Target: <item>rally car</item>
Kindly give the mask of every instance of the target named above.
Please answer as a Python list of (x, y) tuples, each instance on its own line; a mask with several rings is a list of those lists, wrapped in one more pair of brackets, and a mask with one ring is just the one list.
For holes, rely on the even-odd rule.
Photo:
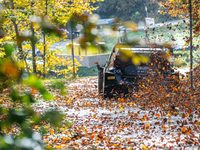
[[(163, 47), (156, 45), (141, 46), (137, 46), (129, 48), (122, 48), (118, 49), (117, 44), (113, 49), (106, 63), (103, 67), (97, 66), (99, 70), (98, 81), (98, 92), (104, 96), (102, 97), (111, 97), (117, 94), (122, 93), (127, 94), (130, 88), (137, 90), (140, 84), (142, 84), (146, 81), (150, 79), (160, 79), (158, 83), (162, 85), (166, 85), (177, 84), (179, 81), (179, 73), (175, 72), (172, 68), (169, 62), (166, 57), (168, 56), (165, 49)], [(131, 51), (136, 56), (148, 58), (148, 62), (142, 62), (138, 65), (135, 65), (133, 62), (134, 57), (127, 60), (123, 60), (120, 58), (120, 49), (121, 49)], [(163, 78), (157, 78), (162, 77)]]

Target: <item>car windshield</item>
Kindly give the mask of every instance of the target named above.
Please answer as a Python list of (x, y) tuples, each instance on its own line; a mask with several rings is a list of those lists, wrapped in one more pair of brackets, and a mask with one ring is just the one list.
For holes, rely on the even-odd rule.
[[(156, 51), (148, 51), (148, 53), (147, 53), (143, 51), (133, 51), (136, 53), (134, 54), (140, 57), (140, 58), (144, 57), (149, 58), (149, 62), (147, 63), (142, 63), (138, 66), (146, 66), (151, 64), (149, 63), (152, 63), (157, 66), (159, 66), (157, 65), (161, 63), (164, 64), (169, 64), (169, 63), (166, 56), (166, 52)], [(130, 59), (126, 61), (124, 61), (120, 60), (120, 58), (119, 54), (114, 57), (116, 58), (112, 58), (110, 62), (110, 67), (108, 68), (115, 67), (124, 67), (130, 64), (132, 64), (132, 60)]]

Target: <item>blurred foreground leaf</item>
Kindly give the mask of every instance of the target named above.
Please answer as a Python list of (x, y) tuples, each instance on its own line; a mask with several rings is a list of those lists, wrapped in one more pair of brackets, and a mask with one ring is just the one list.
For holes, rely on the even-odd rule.
[(55, 109), (45, 112), (42, 118), (43, 121), (47, 120), (47, 121), (57, 127), (60, 127), (62, 125), (61, 122), (63, 120), (64, 116), (64, 114), (63, 114), (59, 111), (56, 109)]

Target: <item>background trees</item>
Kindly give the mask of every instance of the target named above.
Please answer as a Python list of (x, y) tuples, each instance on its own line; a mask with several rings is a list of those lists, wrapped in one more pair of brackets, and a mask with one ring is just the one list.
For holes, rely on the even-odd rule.
[[(189, 0), (181, 0), (183, 1), (177, 0), (168, 0), (166, 1), (160, 3), (160, 4), (162, 11), (159, 13), (164, 14), (168, 13), (172, 16), (177, 17), (183, 19), (189, 19)], [(193, 16), (192, 14), (193, 26), (193, 32), (195, 36), (199, 36), (200, 30), (200, 5), (199, 0), (192, 0), (192, 10)]]
[[(86, 2), (81, 1), (77, 0), (70, 2), (63, 0), (60, 1), (56, 0), (38, 0), (40, 1), (32, 0), (24, 0), (20, 1), (14, 0), (6, 0), (2, 2), (2, 6), (4, 7), (3, 16), (5, 20), (3, 23), (2, 27), (5, 33), (5, 38), (1, 39), (1, 43), (7, 43), (9, 38), (17, 48), (15, 53), (20, 54), (15, 58), (22, 60), (26, 65), (26, 70), (29, 72), (39, 72), (43, 73), (55, 68), (55, 66), (60, 64), (65, 61), (64, 65), (65, 64), (70, 65), (72, 63), (63, 59), (59, 59), (55, 62), (50, 60), (55, 60), (54, 56), (59, 53), (59, 50), (56, 50), (52, 53), (50, 49), (51, 45), (56, 42), (60, 41), (62, 39), (67, 37), (61, 34), (60, 28), (65, 27), (73, 13), (79, 14), (80, 15), (86, 12), (90, 13), (96, 8), (90, 5), (90, 1)], [(43, 55), (43, 63), (44, 68), (36, 63), (38, 59), (35, 54), (36, 49), (40, 51)], [(31, 57), (33, 64), (26, 64), (26, 57)], [(60, 38), (54, 37), (55, 34), (60, 36)], [(65, 70), (66, 74), (70, 72), (70, 70)], [(33, 51), (29, 54), (28, 51)], [(37, 71), (35, 70), (37, 66)], [(92, 1), (93, 3), (96, 1)], [(55, 27), (58, 26), (59, 28)]]
[(94, 11), (94, 12), (98, 13), (101, 17), (102, 18), (109, 18), (114, 17), (121, 18), (125, 20), (131, 20), (138, 23), (140, 21), (144, 21), (145, 15), (146, 17), (145, 6), (149, 7), (148, 8), (148, 17), (150, 17), (157, 18), (155, 19), (159, 22), (166, 20), (168, 16), (167, 14), (160, 14), (158, 13), (159, 9), (159, 5), (158, 1), (144, 0), (123, 0), (125, 1), (117, 0), (114, 1), (110, 0), (106, 0), (103, 2), (99, 2), (95, 3), (95, 6), (99, 6), (99, 8)]
[[(55, 68), (55, 65), (66, 64), (69, 68), (72, 63), (63, 59), (58, 59), (55, 55), (60, 51), (50, 50), (50, 45), (59, 40), (55, 35), (62, 37), (60, 30), (56, 28), (56, 25), (61, 25), (66, 23), (69, 19), (72, 13), (81, 14), (86, 11), (91, 12), (92, 8), (89, 7), (89, 3), (82, 3), (75, 0), (74, 3), (70, 3), (71, 8), (67, 9), (64, 1), (53, 1), (47, 0), (45, 1), (41, 0), (37, 1), (23, 0), (19, 1), (15, 0), (3, 0), (0, 6), (1, 11), (0, 14), (0, 44), (1, 48), (0, 59), (0, 90), (1, 98), (5, 96), (8, 103), (1, 103), (0, 110), (0, 149), (6, 150), (13, 149), (24, 149), (28, 150), (35, 149), (46, 149), (43, 142), (41, 141), (46, 131), (45, 125), (50, 124), (55, 127), (59, 127), (65, 124), (64, 115), (56, 109), (52, 109), (42, 113), (43, 114), (37, 112), (32, 108), (32, 104), (36, 102), (35, 94), (37, 93), (41, 94), (42, 98), (46, 100), (49, 100), (53, 98), (53, 94), (50, 94), (47, 89), (43, 86), (41, 81), (34, 75), (26, 76), (23, 71), (27, 56), (30, 50), (32, 54), (33, 66), (38, 64), (34, 64), (35, 52), (35, 46), (42, 52), (44, 44), (47, 51), (46, 55), (47, 67), (46, 69), (50, 69)], [(51, 84), (51, 88), (60, 88), (60, 95), (65, 94), (64, 83), (56, 82), (55, 84)], [(32, 72), (36, 73), (36, 66), (34, 70), (30, 64), (26, 64), (26, 71), (30, 73)], [(45, 33), (45, 43), (41, 38), (42, 32)], [(5, 43), (11, 43), (16, 48), (15, 51), (11, 45)], [(40, 125), (40, 129), (37, 131), (33, 130)], [(70, 68), (64, 72), (61, 73), (69, 73)], [(15, 130), (13, 134), (9, 134), (11, 130)], [(47, 16), (48, 10), (51, 16)], [(37, 71), (41, 69), (39, 66)], [(57, 23), (54, 23), (55, 19)]]

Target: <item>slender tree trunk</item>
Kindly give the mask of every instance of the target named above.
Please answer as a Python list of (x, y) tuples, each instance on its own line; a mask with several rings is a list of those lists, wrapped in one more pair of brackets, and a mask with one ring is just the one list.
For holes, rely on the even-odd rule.
[[(28, 73), (29, 73), (29, 69), (28, 65), (26, 61), (26, 57), (24, 55), (22, 46), (22, 42), (20, 42), (21, 40), (20, 41), (21, 36), (20, 38), (18, 27), (16, 23), (16, 19), (14, 17), (12, 20), (15, 30), (17, 43), (19, 54), (19, 58), (20, 60), (24, 60), (25, 62), (26, 68)], [(11, 0), (11, 7), (14, 11), (14, 5), (13, 0)]]
[[(43, 42), (44, 46), (43, 59), (43, 76), (45, 79), (45, 63), (46, 59), (45, 61), (46, 49), (46, 39), (45, 35), (46, 37), (44, 30), (43, 32), (43, 40), (44, 44)], [(47, 0), (46, 1), (46, 11), (45, 15), (47, 16), (47, 6), (48, 8)]]
[[(17, 43), (18, 48), (20, 56), (20, 60), (23, 60), (24, 56), (23, 57), (22, 45), (20, 41), (20, 38), (17, 23), (16, 25), (16, 20), (14, 17), (12, 20), (15, 30)], [(14, 5), (13, 0), (11, 0), (12, 6), (13, 11), (14, 9)]]
[(44, 34), (43, 32), (43, 44), (44, 48), (43, 55), (43, 76), (45, 79), (45, 62), (46, 48), (46, 44), (45, 46), (46, 42), (45, 33), (43, 30)]
[(20, 38), (18, 30), (18, 27), (16, 23), (15, 19), (12, 20), (15, 30), (16, 36), (17, 44), (19, 52), (19, 57), (20, 55), (19, 59), (21, 60), (25, 59), (24, 58), (22, 47), (22, 43), (20, 43)]
[[(37, 69), (36, 68), (36, 60), (35, 47), (35, 42), (33, 41), (31, 41), (32, 49), (32, 61), (33, 69), (33, 73), (37, 74), (36, 73)], [(34, 37), (35, 33), (32, 22), (31, 25), (32, 37)]]

